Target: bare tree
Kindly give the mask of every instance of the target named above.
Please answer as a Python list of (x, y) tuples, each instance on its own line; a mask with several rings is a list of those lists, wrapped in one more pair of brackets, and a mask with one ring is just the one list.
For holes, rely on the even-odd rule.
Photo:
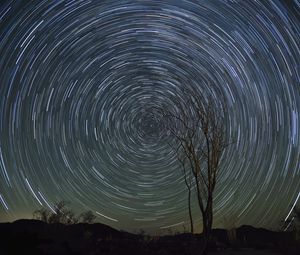
[(193, 184), (195, 186), (199, 208), (202, 216), (203, 232), (202, 236), (203, 244), (203, 253), (206, 250), (207, 244), (211, 237), (211, 233), (213, 221), (213, 193), (215, 189), (222, 154), (226, 146), (225, 141), (225, 119), (226, 109), (224, 100), (215, 100), (211, 97), (206, 97), (190, 91), (185, 96), (186, 102), (175, 106), (173, 110), (169, 110), (165, 107), (161, 109), (156, 110), (159, 114), (169, 135), (174, 138), (178, 147), (175, 151), (177, 155), (183, 155), (188, 162), (194, 179)]
[(80, 214), (79, 218), (81, 219), (81, 222), (85, 223), (89, 223), (89, 224), (93, 223), (96, 218), (96, 217), (91, 210), (87, 210), (89, 211), (86, 211)]
[(50, 210), (44, 208), (34, 211), (33, 216), (36, 219), (43, 221), (47, 223), (60, 223), (69, 225), (78, 223), (78, 219), (75, 215), (73, 211), (67, 207), (67, 202), (63, 201), (61, 201), (54, 204), (54, 211), (50, 211)]
[(54, 213), (52, 213), (49, 219), (49, 223), (61, 223), (69, 225), (78, 223), (78, 219), (75, 216), (74, 212), (70, 209), (67, 206), (68, 203), (65, 201), (61, 201), (54, 204)]
[(44, 222), (49, 223), (49, 218), (51, 214), (50, 211), (44, 208), (41, 208), (41, 209), (34, 211), (33, 216), (33, 218)]
[(52, 210), (42, 208), (33, 212), (33, 218), (43, 221), (50, 224), (53, 223), (60, 223), (68, 225), (77, 224), (79, 221), (83, 223), (93, 223), (96, 218), (96, 217), (91, 210), (85, 211), (83, 212), (77, 217), (73, 211), (73, 210), (69, 209), (67, 205), (69, 204), (65, 201), (60, 201), (55, 203)]

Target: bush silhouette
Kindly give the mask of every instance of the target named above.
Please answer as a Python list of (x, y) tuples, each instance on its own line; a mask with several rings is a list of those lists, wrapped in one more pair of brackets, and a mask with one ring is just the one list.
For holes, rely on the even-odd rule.
[(49, 224), (59, 223), (67, 225), (70, 225), (75, 224), (80, 222), (85, 223), (93, 223), (96, 218), (96, 217), (91, 210), (83, 212), (77, 217), (73, 211), (67, 207), (68, 203), (65, 201), (60, 201), (55, 203), (53, 209), (51, 210), (43, 208), (42, 208), (38, 210), (34, 211), (33, 216), (34, 219), (40, 220)]

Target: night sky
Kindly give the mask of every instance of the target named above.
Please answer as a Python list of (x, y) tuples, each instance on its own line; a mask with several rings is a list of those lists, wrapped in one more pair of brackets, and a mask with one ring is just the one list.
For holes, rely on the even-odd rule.
[[(221, 171), (215, 193), (215, 227), (246, 224), (274, 229), (278, 228), (280, 221), (288, 216), (293, 205), (300, 202), (300, 136), (299, 129), (300, 89), (300, 1), (246, 1), (242, 0), (198, 1), (118, 1), (0, 1), (0, 222), (11, 221), (22, 218), (32, 218), (32, 212), (42, 207), (51, 209), (56, 201), (67, 200), (76, 213), (91, 209), (97, 216), (97, 221), (123, 230), (134, 231), (142, 228), (149, 232), (188, 229), (189, 224), (186, 188), (179, 163), (169, 144), (172, 137), (167, 136), (161, 123), (149, 113), (153, 107), (166, 107), (175, 111), (178, 104), (184, 104), (186, 89), (212, 97), (217, 102), (223, 97), (228, 108), (226, 119), (226, 139), (236, 142), (227, 147), (222, 156)], [(192, 208), (198, 231), (201, 231), (201, 219), (195, 199)]]

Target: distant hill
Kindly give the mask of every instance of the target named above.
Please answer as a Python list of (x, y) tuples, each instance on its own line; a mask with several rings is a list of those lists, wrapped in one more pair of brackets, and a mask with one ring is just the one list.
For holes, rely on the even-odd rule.
[[(11, 223), (0, 223), (0, 255), (21, 254), (47, 254), (52, 255), (68, 254), (77, 255), (82, 254), (86, 255), (91, 254), (141, 254), (145, 255), (150, 254), (197, 254), (199, 247), (199, 242), (201, 235), (194, 235), (187, 233), (157, 237), (143, 236), (117, 230), (106, 225), (98, 223), (92, 224), (81, 223), (72, 225), (54, 224), (48, 224), (38, 220), (18, 220)], [(289, 233), (276, 232), (260, 228), (255, 228), (251, 226), (242, 226), (236, 229), (236, 238), (233, 242), (229, 240), (227, 231), (223, 229), (213, 229), (213, 235), (214, 243), (210, 244), (210, 249), (215, 251), (225, 249), (232, 247), (248, 247), (258, 249), (278, 249), (281, 243), (286, 242), (292, 237)]]
[(48, 224), (39, 220), (29, 219), (23, 219), (8, 223), (0, 223), (0, 237), (2, 232), (6, 235), (17, 235), (25, 233), (31, 235), (37, 235), (40, 237), (47, 238), (51, 237), (56, 238), (70, 238), (68, 237), (81, 238), (87, 232), (89, 232), (95, 236), (99, 238), (137, 238), (137, 235), (122, 231), (119, 231), (109, 226), (102, 224), (98, 223), (90, 224), (85, 223), (81, 223), (70, 225), (66, 225), (58, 223), (56, 224)]

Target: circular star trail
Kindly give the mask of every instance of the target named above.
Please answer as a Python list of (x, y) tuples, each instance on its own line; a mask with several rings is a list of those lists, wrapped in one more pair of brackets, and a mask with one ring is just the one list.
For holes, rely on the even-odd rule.
[[(92, 210), (97, 216), (97, 221), (130, 231), (142, 228), (148, 231), (164, 231), (172, 227), (181, 230), (188, 225), (187, 193), (179, 163), (169, 145), (170, 137), (166, 136), (162, 124), (150, 113), (154, 107), (166, 107), (177, 111), (176, 105), (185, 105), (187, 89), (203, 95), (210, 95), (217, 104), (223, 97), (227, 106), (226, 129), (227, 139), (234, 141), (222, 154), (221, 172), (215, 194), (215, 226), (224, 227), (230, 218), (235, 225), (248, 224), (276, 229), (280, 220), (285, 218), (299, 198), (300, 191), (299, 144), (299, 131), (300, 5), (299, 1), (192, 1), (147, 1), (5, 1), (0, 5), (0, 221), (8, 221), (31, 216), (33, 211), (41, 207), (51, 208), (56, 201), (68, 200), (75, 211)], [(196, 200), (192, 207), (199, 232), (202, 221)]]

